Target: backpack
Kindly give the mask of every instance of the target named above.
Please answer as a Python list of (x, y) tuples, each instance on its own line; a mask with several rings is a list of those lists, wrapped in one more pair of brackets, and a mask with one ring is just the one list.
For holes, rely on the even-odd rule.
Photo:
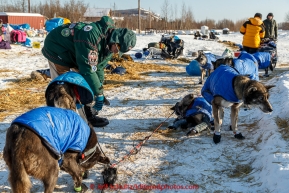
[(10, 34), (10, 38), (12, 43), (17, 43), (15, 42), (24, 43), (26, 40), (26, 33), (24, 31), (20, 30), (12, 30)]

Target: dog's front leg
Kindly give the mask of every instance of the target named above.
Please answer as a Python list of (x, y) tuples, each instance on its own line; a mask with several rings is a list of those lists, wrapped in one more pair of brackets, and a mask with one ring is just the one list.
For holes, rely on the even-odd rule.
[(63, 165), (62, 163), (61, 169), (65, 171), (70, 174), (73, 179), (74, 183), (74, 189), (76, 192), (80, 192), (82, 193), (87, 191), (89, 189), (85, 186), (87, 185), (82, 184), (83, 174), (83, 172), (80, 166), (75, 160), (77, 159), (77, 155), (74, 153), (65, 153), (64, 156)]
[(212, 109), (214, 118), (214, 122), (215, 132), (213, 138), (214, 143), (216, 144), (220, 142), (221, 138), (220, 129), (221, 129), (222, 121), (222, 107), (217, 104), (216, 105), (215, 99), (215, 97), (212, 102)]
[(234, 137), (238, 139), (244, 139), (244, 135), (243, 137), (242, 135), (240, 132), (239, 133), (237, 128), (238, 116), (239, 110), (242, 103), (235, 103), (235, 104), (231, 106), (231, 126), (234, 133)]
[(201, 77), (199, 81), (199, 84), (202, 84), (204, 79), (205, 69), (201, 68)]
[(266, 69), (265, 67), (265, 72), (264, 76), (267, 77), (269, 77), (268, 70), (268, 66)]
[(208, 71), (208, 76), (209, 78), (210, 74), (214, 71), (211, 69), (209, 70)]

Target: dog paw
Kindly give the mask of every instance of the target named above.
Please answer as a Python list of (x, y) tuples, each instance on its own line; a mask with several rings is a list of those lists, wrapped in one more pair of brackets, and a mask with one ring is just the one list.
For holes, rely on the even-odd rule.
[(192, 129), (188, 132), (187, 132), (186, 136), (188, 137), (189, 136), (193, 136), (197, 134), (198, 132), (196, 130)]
[(233, 136), (238, 139), (242, 139), (241, 140), (246, 138), (240, 133), (236, 134)]
[(83, 193), (87, 192), (88, 188), (85, 184), (82, 183), (80, 187), (78, 188), (74, 188), (74, 191), (78, 193)]
[(266, 77), (269, 77), (269, 74), (265, 74), (262, 76)]
[(214, 132), (213, 140), (215, 144), (219, 143), (221, 141), (221, 137), (220, 133), (219, 135), (215, 133)]
[(199, 84), (203, 84), (202, 80), (201, 82), (200, 80)]

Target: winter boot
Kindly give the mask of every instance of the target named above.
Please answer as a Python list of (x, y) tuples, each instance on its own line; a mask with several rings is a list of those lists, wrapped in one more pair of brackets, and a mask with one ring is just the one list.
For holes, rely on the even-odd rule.
[(97, 116), (93, 112), (90, 106), (86, 106), (85, 104), (84, 108), (87, 119), (93, 126), (94, 127), (103, 127), (109, 124), (109, 123), (108, 119)]

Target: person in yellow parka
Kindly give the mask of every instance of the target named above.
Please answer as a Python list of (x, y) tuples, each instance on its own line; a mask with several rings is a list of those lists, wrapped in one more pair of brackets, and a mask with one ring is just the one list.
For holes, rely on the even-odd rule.
[(245, 51), (252, 54), (253, 53), (257, 52), (261, 42), (261, 39), (263, 39), (265, 35), (265, 27), (262, 20), (262, 14), (260, 13), (256, 13), (254, 16), (254, 18), (250, 18), (242, 25), (240, 29), (240, 33), (244, 35), (242, 44), (243, 46), (243, 51)]

